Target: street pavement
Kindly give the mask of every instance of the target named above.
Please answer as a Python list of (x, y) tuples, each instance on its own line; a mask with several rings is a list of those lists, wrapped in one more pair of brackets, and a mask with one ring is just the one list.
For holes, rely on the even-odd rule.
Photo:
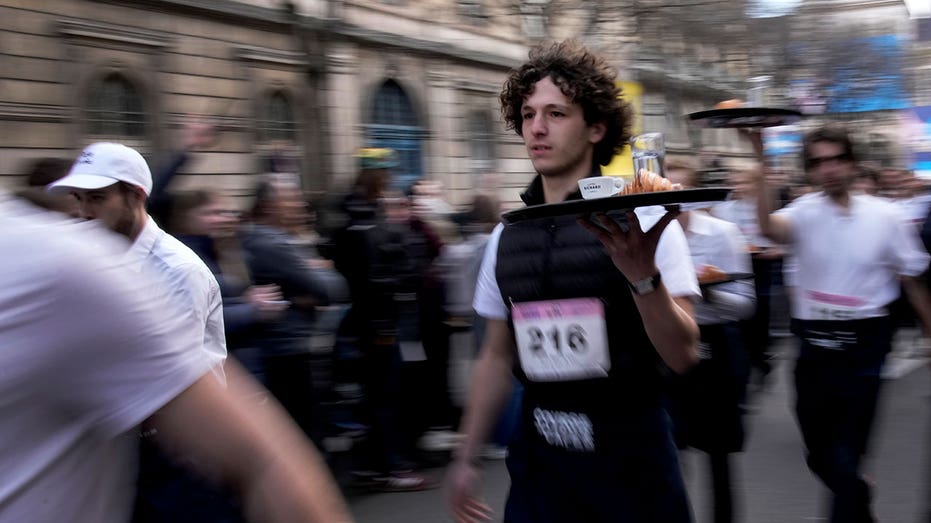
[[(753, 523), (776, 523), (826, 521), (827, 492), (806, 468), (800, 437), (792, 412), (791, 379), (794, 344), (787, 337), (776, 344), (778, 359), (768, 388), (756, 396), (754, 412), (745, 418), (748, 434), (746, 451), (734, 456), (734, 485), (738, 504), (738, 521)], [(889, 379), (885, 381), (870, 457), (865, 470), (876, 482), (874, 507), (878, 521), (896, 523), (929, 523), (927, 512), (931, 506), (931, 383), (928, 360), (909, 337), (898, 341), (887, 365)], [(359, 523), (449, 522), (440, 490), (408, 493), (372, 494), (347, 493), (351, 508)], [(710, 485), (705, 455), (687, 450), (682, 456), (683, 467), (697, 523), (711, 523)], [(495, 510), (496, 521), (500, 521), (509, 483), (503, 461), (488, 461), (485, 468), (484, 497)], [(430, 470), (438, 479), (442, 477), (443, 469)]]

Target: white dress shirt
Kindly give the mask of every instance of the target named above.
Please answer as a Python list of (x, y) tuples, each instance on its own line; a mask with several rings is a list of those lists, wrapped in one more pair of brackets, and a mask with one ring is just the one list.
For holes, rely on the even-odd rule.
[(161, 230), (152, 218), (148, 217), (145, 226), (125, 255), (125, 262), (136, 272), (146, 271), (163, 284), (170, 303), (177, 306), (178, 312), (186, 317), (185, 328), (178, 332), (176, 336), (188, 336), (201, 340), (201, 356), (219, 378), (224, 381), (223, 363), (227, 355), (220, 288), (215, 277), (204, 263), (191, 249), (175, 238)]
[(851, 195), (849, 208), (840, 207), (821, 192), (806, 198), (797, 200), (776, 213), (788, 219), (791, 230), (790, 240), (797, 258), (796, 297), (793, 301), (793, 317), (805, 320), (854, 320), (887, 315), (886, 306), (898, 297), (900, 290), (898, 276), (918, 276), (928, 268), (929, 255), (921, 245), (916, 230), (904, 222), (893, 204), (870, 195)]

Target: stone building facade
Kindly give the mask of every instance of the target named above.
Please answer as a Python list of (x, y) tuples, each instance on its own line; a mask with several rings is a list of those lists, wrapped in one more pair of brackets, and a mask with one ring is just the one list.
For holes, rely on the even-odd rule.
[(221, 130), (217, 144), (192, 154), (178, 186), (211, 186), (234, 195), (247, 193), (255, 174), (273, 169), (298, 171), (308, 191), (339, 192), (355, 178), (354, 151), (363, 146), (390, 146), (400, 151), (403, 165), (398, 174), (400, 188), (421, 176), (443, 181), (454, 204), (465, 203), (486, 172), (500, 172), (504, 192), (513, 192), (529, 178), (531, 167), (517, 137), (505, 132), (498, 116), (497, 95), (506, 72), (527, 55), (521, 17), (507, 12), (483, 12), (480, 3), (456, 1), (303, 0), (298, 2), (201, 0), (123, 1), (65, 0), (0, 0), (0, 184), (14, 186), (30, 159), (47, 156), (72, 157), (88, 142), (113, 139), (139, 148), (157, 170), (178, 146), (180, 126), (186, 119), (209, 118)]
[[(696, 130), (684, 116), (727, 98), (743, 96), (747, 78), (778, 65), (759, 60), (764, 55), (741, 44), (740, 33), (754, 30), (738, 19), (688, 22), (659, 0), (641, 1), (642, 6), (656, 5), (654, 20), (677, 21), (678, 25), (655, 27), (617, 1), (517, 0), (0, 0), (0, 184), (14, 187), (31, 159), (50, 156), (71, 158), (88, 142), (113, 139), (140, 148), (157, 172), (176, 150), (183, 121), (208, 117), (220, 130), (218, 143), (192, 154), (178, 186), (210, 186), (234, 195), (247, 195), (256, 174), (270, 170), (298, 171), (306, 189), (319, 194), (343, 192), (355, 177), (354, 152), (360, 146), (387, 146), (399, 150), (404, 164), (397, 174), (399, 189), (424, 176), (442, 182), (453, 205), (464, 206), (477, 188), (490, 183), (508, 205), (517, 205), (519, 192), (534, 173), (519, 138), (500, 122), (497, 96), (507, 71), (526, 57), (527, 49), (540, 39), (574, 37), (613, 60), (623, 80), (637, 86), (641, 131), (664, 131), (671, 153), (704, 153), (737, 160), (750, 158), (731, 130)], [(892, 0), (857, 2), (848, 10), (824, 0), (812, 6), (814, 17), (830, 10), (851, 14), (880, 12), (894, 18), (904, 9)]]

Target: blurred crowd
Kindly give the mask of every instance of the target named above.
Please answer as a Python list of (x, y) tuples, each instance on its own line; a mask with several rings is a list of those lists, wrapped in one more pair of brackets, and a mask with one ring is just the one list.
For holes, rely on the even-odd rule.
[[(184, 126), (180, 148), (161, 171), (155, 173), (145, 209), (153, 221), (196, 253), (219, 282), (227, 349), (281, 404), (310, 439), (325, 452), (339, 480), (347, 484), (386, 491), (413, 490), (436, 487), (438, 479), (419, 474), (417, 469), (438, 464), (431, 453), (450, 450), (456, 444), (459, 407), (450, 384), (450, 351), (454, 339), (475, 353), (469, 332), (480, 322), (473, 314), (471, 300), (485, 239), (499, 219), (500, 207), (494, 194), (477, 193), (467, 209), (454, 209), (444, 198), (442, 185), (427, 179), (402, 189), (392, 183), (390, 171), (398, 166), (397, 153), (388, 149), (360, 149), (356, 156), (358, 175), (347, 194), (328, 212), (339, 213), (341, 226), (322, 235), (317, 229), (317, 202), (302, 189), (298, 174), (290, 172), (263, 173), (246, 197), (233, 197), (216, 188), (178, 189), (178, 173), (196, 150), (212, 144), (216, 131), (210, 124), (193, 120)], [(67, 192), (46, 190), (71, 171), (72, 159), (44, 158), (32, 163), (19, 196), (41, 207), (83, 219), (108, 219)]]
[[(332, 209), (303, 191), (297, 173), (263, 173), (246, 198), (234, 198), (217, 188), (179, 189), (176, 175), (195, 150), (210, 145), (216, 131), (208, 124), (194, 121), (186, 126), (182, 146), (168, 166), (155, 175), (146, 210), (156, 223), (198, 255), (219, 283), (227, 350), (271, 393), (323, 453), (340, 483), (385, 491), (421, 490), (436, 487), (437, 479), (421, 471), (444, 463), (444, 453), (458, 445), (462, 399), (455, 389), (455, 354), (475, 355), (483, 335), (483, 321), (472, 310), (475, 287), (487, 240), (500, 219), (501, 205), (496, 194), (477, 191), (468, 207), (458, 209), (446, 201), (441, 183), (427, 178), (403, 188), (393, 183), (391, 172), (398, 164), (394, 150), (369, 148), (356, 151), (357, 176), (348, 193)], [(718, 492), (730, 492), (726, 455), (743, 449), (743, 415), (754, 410), (754, 395), (766, 389), (772, 367), (772, 335), (787, 328), (796, 267), (791, 250), (766, 238), (757, 223), (758, 166), (729, 171), (725, 184), (734, 188), (729, 199), (705, 211), (679, 216), (684, 230), (709, 216), (722, 221), (733, 263), (716, 262), (725, 274), (745, 274), (745, 279), (702, 289), (710, 306), (695, 310), (699, 326), (715, 326), (710, 343), (726, 346), (702, 372), (673, 385), (669, 404), (681, 445), (709, 451)], [(931, 189), (911, 171), (859, 163), (854, 191), (893, 201), (905, 221), (931, 246)], [(82, 201), (44, 189), (69, 173), (73, 160), (49, 158), (34, 161), (19, 196), (39, 206), (81, 218), (92, 218)], [(518, 423), (520, 391), (518, 386), (483, 457), (501, 459)], [(666, 176), (690, 189), (706, 185), (701, 167), (685, 156), (667, 158)], [(782, 207), (815, 190), (803, 180), (777, 172), (772, 177)], [(915, 317), (905, 299), (898, 299), (894, 315), (897, 326), (915, 327)], [(323, 212), (340, 214), (340, 228), (318, 231), (316, 216)], [(713, 390), (696, 405), (694, 380), (714, 383)], [(698, 273), (713, 263), (702, 263), (702, 244), (690, 244)], [(715, 498), (720, 507), (730, 504), (727, 493)]]

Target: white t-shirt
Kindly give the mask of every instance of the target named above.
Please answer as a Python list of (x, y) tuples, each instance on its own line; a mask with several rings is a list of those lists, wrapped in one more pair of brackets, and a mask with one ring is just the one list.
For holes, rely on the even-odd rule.
[(217, 280), (202, 260), (188, 247), (175, 238), (162, 231), (152, 218), (148, 217), (145, 226), (125, 255), (125, 260), (130, 267), (139, 272), (148, 272), (152, 278), (163, 283), (163, 287), (170, 292), (168, 298), (173, 307), (181, 311), (186, 320), (184, 328), (175, 333), (177, 337), (188, 336), (201, 342), (200, 355), (220, 379), (224, 379), (222, 364), (227, 356), (224, 328), (221, 292)]
[(0, 420), (0, 522), (55, 521), (98, 523), (129, 521), (135, 490), (138, 437), (134, 428), (210, 370), (199, 353), (200, 342), (175, 335), (181, 319), (167, 312), (167, 303), (148, 278), (133, 273), (117, 261), (126, 244), (88, 225), (47, 224), (45, 219), (22, 219), (21, 205), (0, 193), (0, 262)]
[(898, 275), (919, 276), (928, 267), (929, 255), (921, 245), (916, 230), (904, 223), (894, 205), (881, 199), (867, 195), (852, 195), (849, 209), (840, 208), (821, 192), (796, 201), (776, 213), (788, 219), (791, 229), (791, 241), (797, 261), (795, 280), (797, 290), (793, 305), (793, 317), (806, 320), (854, 320), (886, 315), (885, 306), (899, 296)]
[[(663, 283), (672, 297), (691, 297), (696, 298), (701, 296), (695, 272), (691, 261), (685, 236), (677, 221), (673, 221), (667, 226), (659, 240), (655, 257), (657, 267), (661, 274)], [(500, 223), (494, 230), (488, 241), (477, 282), (473, 306), (476, 312), (485, 319), (507, 320), (508, 309), (501, 295), (495, 275), (499, 240), (504, 226)], [(643, 229), (648, 230), (661, 218), (664, 212), (662, 208), (638, 208), (636, 212)]]

